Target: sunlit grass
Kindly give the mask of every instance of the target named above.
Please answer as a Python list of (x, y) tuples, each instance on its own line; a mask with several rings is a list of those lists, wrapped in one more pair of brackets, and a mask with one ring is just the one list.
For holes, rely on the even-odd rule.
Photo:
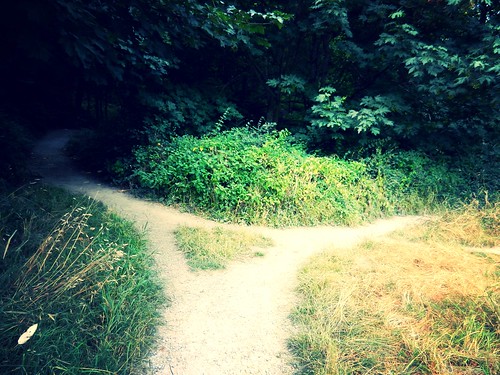
[(490, 252), (486, 247), (482, 253), (477, 253), (477, 246), (498, 246), (498, 206), (490, 205), (481, 210), (475, 205), (470, 205), (454, 213), (446, 213), (443, 217), (376, 241), (368, 241), (353, 249), (330, 248), (310, 261), (301, 272), (299, 291), (302, 301), (291, 315), (300, 332), (290, 340), (290, 348), (297, 358), (298, 374), (500, 374), (500, 256)]
[(500, 246), (500, 203), (488, 203), (481, 205), (479, 201), (475, 200), (469, 204), (461, 207), (453, 211), (448, 211), (438, 218), (429, 220), (425, 226), (421, 226), (413, 235), (419, 238), (424, 237), (428, 242), (433, 241), (448, 243), (452, 242), (455, 244), (472, 247), (496, 247)]
[(189, 266), (193, 269), (199, 269), (204, 270), (225, 268), (229, 262), (233, 260), (251, 256), (262, 256), (265, 254), (260, 250), (271, 245), (271, 240), (262, 236), (252, 234), (244, 230), (229, 230), (218, 226), (211, 229), (207, 229), (185, 226), (181, 226), (176, 231), (176, 237), (179, 248), (185, 255)]

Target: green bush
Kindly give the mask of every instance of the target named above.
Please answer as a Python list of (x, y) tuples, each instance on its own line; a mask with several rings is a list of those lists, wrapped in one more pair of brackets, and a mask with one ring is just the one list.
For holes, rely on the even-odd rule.
[(216, 219), (277, 226), (328, 224), (353, 224), (382, 215), (413, 211), (421, 206), (421, 202), (433, 202), (435, 198), (443, 198), (450, 192), (455, 180), (443, 166), (433, 165), (431, 160), (417, 154), (381, 155), (376, 159), (366, 161), (349, 161), (334, 157), (318, 157), (307, 154), (299, 145), (295, 144), (287, 131), (274, 131), (268, 132), (247, 128), (236, 128), (216, 134), (198, 138), (191, 136), (176, 137), (169, 142), (162, 142), (139, 148), (135, 151), (136, 165), (132, 178), (137, 185), (152, 191), (168, 203), (179, 203), (208, 212)]
[(381, 180), (391, 205), (398, 206), (400, 210), (404, 209), (409, 212), (425, 208), (430, 208), (437, 203), (449, 200), (456, 200), (465, 197), (471, 193), (463, 178), (449, 168), (446, 163), (431, 159), (424, 154), (416, 151), (396, 151), (383, 154), (379, 152), (365, 160), (368, 170), (373, 177)]
[[(31, 185), (12, 192), (0, 192), (0, 235), (2, 242), (0, 258), (0, 334), (3, 344), (0, 350), (0, 372), (33, 374), (130, 373), (133, 368), (139, 368), (153, 342), (154, 329), (159, 320), (158, 308), (164, 299), (151, 265), (151, 256), (145, 249), (145, 241), (132, 225), (106, 210), (104, 206), (88, 198), (71, 195), (61, 190), (37, 185)], [(34, 323), (39, 325), (33, 337), (23, 345), (18, 343), (19, 336)]]

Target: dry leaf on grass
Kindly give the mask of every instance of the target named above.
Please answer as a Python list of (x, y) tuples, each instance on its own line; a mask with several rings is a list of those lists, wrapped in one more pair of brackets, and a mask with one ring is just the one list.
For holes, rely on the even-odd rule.
[(25, 344), (33, 335), (36, 331), (38, 326), (38, 324), (35, 324), (31, 326), (19, 337), (18, 342), (19, 345)]

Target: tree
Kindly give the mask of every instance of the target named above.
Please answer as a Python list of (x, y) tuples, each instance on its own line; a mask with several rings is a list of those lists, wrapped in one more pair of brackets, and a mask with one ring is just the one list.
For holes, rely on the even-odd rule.
[(10, 107), (52, 124), (58, 119), (66, 123), (78, 113), (92, 113), (94, 122), (101, 123), (112, 113), (130, 128), (140, 129), (144, 124), (168, 132), (205, 132), (227, 108), (234, 108), (250, 119), (266, 118), (292, 130), (315, 147), (328, 148), (338, 152), (380, 139), (387, 139), (401, 146), (455, 152), (457, 142), (464, 146), (492, 142), (497, 137), (499, 54), (499, 3), (488, 0), (376, 0), (247, 1), (113, 0), (20, 0), (8, 4), (1, 16), (0, 37), (6, 58), (0, 61), (0, 76), (4, 85), (0, 94), (5, 108)]
[(180, 55), (186, 55), (187, 50), (198, 50), (214, 40), (224, 47), (235, 48), (241, 45), (251, 48), (253, 44), (266, 44), (263, 34), (267, 24), (282, 25), (284, 14), (239, 10), (233, 2), (225, 3), (221, 1), (133, 0), (126, 2), (114, 0), (104, 2), (97, 0), (21, 0), (9, 3), (2, 13), (1, 40), (7, 58), (0, 63), (0, 76), (5, 84), (2, 91), (2, 98), (18, 107), (39, 112), (33, 107), (39, 104), (46, 110), (59, 115), (63, 110), (75, 112), (81, 109), (84, 100), (98, 118), (104, 116), (111, 100), (122, 107), (135, 101), (139, 92), (145, 88), (151, 91), (161, 91), (161, 86), (169, 80), (169, 73), (181, 65)]
[[(463, 1), (429, 1), (408, 0), (404, 1), (356, 1), (347, 3), (351, 37), (347, 31), (343, 38), (333, 42), (332, 51), (336, 56), (341, 51), (352, 62), (351, 77), (357, 77), (347, 90), (332, 79), (315, 98), (313, 125), (330, 127), (337, 130), (335, 134), (352, 130), (399, 139), (412, 147), (438, 148), (447, 151), (457, 150), (457, 143), (463, 146), (491, 141), (490, 136), (498, 137), (497, 124), (499, 117), (499, 41), (498, 6), (489, 1), (474, 3)], [(328, 13), (332, 2), (326, 1), (316, 1), (323, 13)]]

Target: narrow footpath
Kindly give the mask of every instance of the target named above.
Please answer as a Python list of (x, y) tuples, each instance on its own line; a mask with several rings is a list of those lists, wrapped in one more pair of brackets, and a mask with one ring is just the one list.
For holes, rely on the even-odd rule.
[[(74, 192), (82, 193), (102, 202), (119, 215), (135, 222), (138, 229), (145, 229), (149, 243), (154, 252), (157, 266), (171, 303), (163, 313), (165, 323), (158, 328), (159, 342), (157, 350), (150, 359), (148, 374), (175, 375), (282, 375), (293, 374), (292, 359), (287, 349), (286, 340), (294, 332), (288, 317), (297, 302), (295, 292), (297, 272), (309, 257), (329, 247), (348, 248), (365, 239), (382, 236), (416, 222), (420, 218), (412, 217), (397, 217), (356, 228), (328, 227), (278, 229), (220, 224), (191, 215), (160, 204), (135, 198), (121, 190), (98, 183), (75, 169), (62, 150), (74, 131), (61, 130), (50, 133), (38, 143), (33, 156), (33, 170), (43, 177), (43, 182), (62, 187)], [(215, 226), (242, 229), (265, 235), (273, 240), (274, 246), (265, 250), (265, 256), (230, 264), (227, 269), (218, 271), (192, 272), (187, 266), (183, 256), (176, 247), (174, 232), (179, 225), (184, 225), (208, 228)]]

